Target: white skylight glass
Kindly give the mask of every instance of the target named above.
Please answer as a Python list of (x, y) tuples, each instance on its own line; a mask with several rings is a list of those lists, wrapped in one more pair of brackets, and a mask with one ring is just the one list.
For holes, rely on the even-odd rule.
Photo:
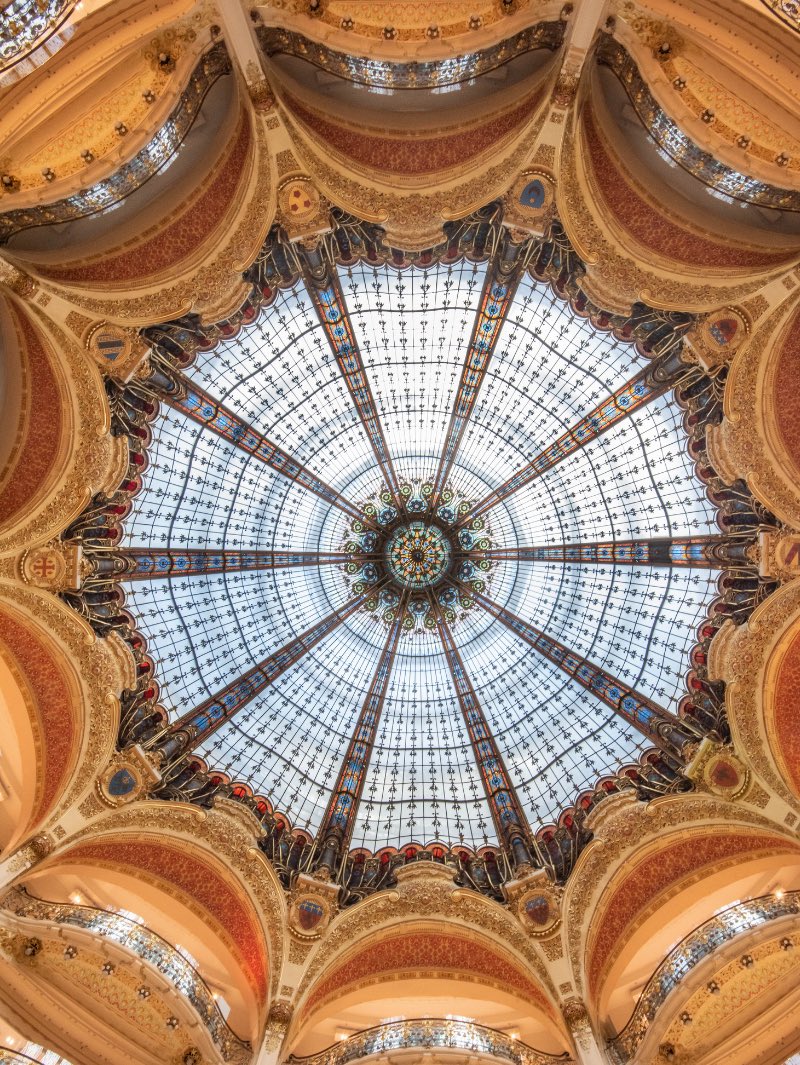
[[(648, 364), (633, 348), (578, 317), (549, 288), (525, 276), (507, 316), (449, 478), (452, 488), (474, 502), (498, 487)], [(669, 393), (641, 407), (486, 513), (492, 547), (504, 548), (718, 533), (713, 509), (687, 455), (681, 412)], [(716, 593), (717, 572), (708, 568), (516, 561), (497, 561), (488, 578), (487, 596), (669, 711), (676, 711), (697, 629)], [(390, 454), (401, 480), (432, 480), (442, 451), (487, 267), (465, 261), (428, 268), (341, 267), (340, 281)], [(468, 676), (532, 829), (556, 820), (560, 811), (600, 777), (636, 760), (652, 741), (478, 605), (453, 621), (452, 632)], [(370, 849), (434, 841), (477, 848), (497, 842), (497, 833), (438, 633), (416, 630), (401, 634), (354, 824), (351, 846)], [(186, 376), (358, 507), (383, 487), (375, 455), (306, 290), (300, 285), (279, 294), (254, 324), (199, 357)], [(252, 787), (296, 826), (314, 834), (320, 827), (388, 634), (385, 622), (362, 608), (338, 626), (197, 749), (211, 766)], [(153, 425), (150, 465), (126, 528), (127, 546), (179, 549), (341, 551), (350, 534), (347, 515), (166, 404)], [(126, 600), (156, 662), (162, 700), (173, 718), (191, 710), (350, 600), (350, 584), (340, 564), (130, 581)]]

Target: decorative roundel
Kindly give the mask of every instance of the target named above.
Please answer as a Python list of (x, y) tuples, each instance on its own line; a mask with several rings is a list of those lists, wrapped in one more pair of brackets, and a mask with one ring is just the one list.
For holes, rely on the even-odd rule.
[(558, 900), (553, 892), (545, 888), (530, 891), (520, 899), (518, 913), (530, 933), (535, 936), (543, 936), (554, 930), (560, 922), (560, 909)]
[(64, 554), (49, 546), (45, 546), (26, 551), (22, 559), (22, 576), (26, 582), (38, 587), (51, 588), (63, 586), (67, 568)]
[(130, 802), (141, 794), (144, 786), (142, 776), (138, 768), (131, 763), (115, 760), (106, 770), (98, 783), (100, 795), (106, 804), (113, 806), (118, 806)]
[(320, 198), (319, 194), (310, 181), (302, 179), (292, 179), (279, 189), (279, 204), (286, 223), (304, 223), (310, 221), (318, 214), (320, 207)]
[(438, 526), (422, 522), (412, 522), (395, 529), (386, 546), (386, 559), (388, 568), (399, 584), (414, 590), (431, 587), (438, 583), (446, 573), (451, 555), (450, 542)]
[(512, 190), (512, 202), (521, 215), (540, 215), (550, 207), (554, 199), (554, 187), (551, 179), (544, 172), (529, 171), (524, 173), (519, 177)]
[(482, 515), (457, 528), (457, 519), (468, 511), (469, 503), (464, 496), (450, 488), (443, 490), (434, 512), (431, 503), (433, 483), (416, 481), (402, 484), (400, 491), (403, 501), (401, 514), (388, 490), (374, 493), (363, 507), (363, 517), (353, 521), (344, 548), (351, 557), (345, 567), (352, 593), (357, 594), (375, 588), (364, 603), (364, 610), (377, 615), (390, 625), (404, 602), (403, 628), (419, 632), (434, 631), (438, 612), (450, 624), (475, 604), (470, 593), (485, 591), (494, 564), (486, 555), (492, 544)]
[(102, 323), (90, 332), (86, 341), (88, 348), (95, 358), (104, 366), (111, 364), (122, 362), (130, 352), (132, 347), (131, 339), (127, 330), (119, 326)]
[(317, 938), (327, 926), (331, 917), (330, 905), (326, 899), (320, 895), (302, 895), (294, 901), (290, 911), (290, 924), (292, 929), (296, 934), (306, 938)]
[(717, 794), (727, 798), (735, 798), (745, 790), (749, 781), (749, 774), (739, 759), (727, 752), (720, 752), (709, 759), (704, 769), (704, 778), (710, 789)]
[(712, 350), (723, 352), (734, 352), (745, 339), (749, 331), (749, 326), (742, 314), (731, 308), (724, 308), (709, 316), (702, 325), (702, 341)]

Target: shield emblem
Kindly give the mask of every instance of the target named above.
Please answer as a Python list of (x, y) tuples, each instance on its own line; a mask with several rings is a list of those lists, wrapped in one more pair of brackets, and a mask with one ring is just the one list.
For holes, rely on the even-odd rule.
[(732, 789), (737, 787), (740, 782), (740, 776), (736, 768), (730, 762), (720, 759), (713, 764), (709, 775), (713, 784), (724, 789)]
[(312, 899), (304, 899), (298, 905), (298, 918), (301, 928), (306, 931), (310, 931), (314, 929), (324, 917), (325, 913), (323, 906), (318, 902)]
[(716, 321), (710, 325), (709, 330), (714, 340), (721, 346), (726, 346), (730, 344), (739, 329), (739, 322), (734, 318), (724, 318)]
[(522, 206), (534, 209), (539, 209), (544, 205), (546, 194), (546, 190), (543, 182), (539, 178), (529, 181), (522, 191), (519, 198), (519, 202)]
[(137, 786), (137, 781), (127, 768), (120, 768), (111, 777), (108, 783), (108, 792), (110, 796), (117, 797), (122, 797), (128, 795)]
[(532, 923), (538, 927), (543, 927), (550, 923), (551, 917), (551, 907), (549, 898), (544, 895), (536, 895), (528, 899), (525, 903), (524, 907), (526, 916)]
[(105, 331), (101, 331), (96, 334), (94, 338), (97, 350), (107, 359), (110, 361), (116, 360), (123, 350), (126, 344), (124, 337), (120, 337), (114, 333)]

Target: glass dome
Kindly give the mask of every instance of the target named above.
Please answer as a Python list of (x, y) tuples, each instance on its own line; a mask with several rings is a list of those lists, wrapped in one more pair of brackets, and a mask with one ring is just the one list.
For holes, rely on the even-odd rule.
[[(332, 816), (348, 821), (348, 846), (369, 849), (435, 841), (478, 849), (497, 842), (509, 802), (532, 831), (556, 818), (580, 791), (638, 758), (654, 742), (637, 724), (655, 707), (675, 715), (697, 628), (715, 596), (717, 576), (684, 541), (718, 533), (715, 514), (686, 450), (681, 410), (667, 391), (643, 394), (641, 380), (649, 361), (631, 343), (592, 326), (547, 286), (524, 273), (506, 304), (487, 281), (487, 264), (463, 261), (424, 268), (360, 264), (337, 271), (362, 369), (348, 374), (344, 318), (315, 310), (315, 297), (302, 282), (280, 291), (255, 321), (197, 358), (185, 374), (201, 398), (164, 406), (154, 425), (149, 465), (126, 530), (126, 546), (144, 552), (227, 553), (222, 572), (177, 572), (127, 584), (128, 604), (156, 662), (162, 699), (174, 720), (202, 705), (223, 707), (235, 688), (238, 709), (195, 748), (208, 764), (248, 784), (296, 827), (317, 834)], [(483, 370), (474, 369), (486, 322), (494, 323)], [(211, 432), (206, 396), (229, 411)], [(265, 461), (264, 437), (280, 456)], [(381, 507), (394, 514), (381, 525)]]

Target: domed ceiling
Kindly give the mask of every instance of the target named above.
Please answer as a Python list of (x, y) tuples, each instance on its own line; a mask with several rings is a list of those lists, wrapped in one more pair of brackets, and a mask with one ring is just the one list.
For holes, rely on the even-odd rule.
[(199, 355), (184, 375), (186, 397), (164, 404), (155, 422), (144, 484), (126, 524), (125, 546), (137, 571), (126, 585), (128, 607), (147, 640), (171, 722), (190, 725), (207, 765), (249, 785), (296, 828), (315, 834), (338, 823), (350, 848), (398, 847), (411, 841), (484, 848), (514, 825), (533, 833), (605, 774), (614, 774), (655, 745), (653, 721), (675, 719), (696, 631), (716, 593), (717, 574), (685, 539), (719, 535), (715, 514), (687, 451), (682, 411), (666, 387), (653, 387), (642, 349), (580, 316), (549, 286), (522, 269), (513, 283), (494, 283), (491, 263), (463, 259), (424, 267), (359, 264), (338, 267), (338, 283), (322, 290), (303, 280), (283, 289), (239, 332)]

